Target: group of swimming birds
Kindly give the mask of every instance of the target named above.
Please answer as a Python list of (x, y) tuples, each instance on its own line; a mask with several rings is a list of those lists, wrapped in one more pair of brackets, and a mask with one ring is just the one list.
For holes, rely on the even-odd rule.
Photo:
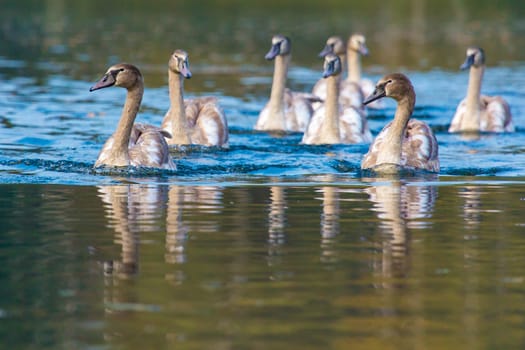
[[(416, 100), (414, 89), (408, 77), (400, 73), (389, 74), (380, 79), (375, 85), (369, 80), (361, 78), (361, 57), (368, 54), (365, 36), (353, 33), (346, 44), (339, 36), (329, 37), (320, 55), (324, 60), (322, 78), (315, 84), (312, 93), (294, 92), (286, 88), (287, 73), (291, 58), (291, 40), (283, 35), (273, 35), (271, 48), (264, 58), (275, 61), (273, 79), (269, 101), (261, 111), (254, 129), (269, 132), (303, 132), (302, 144), (335, 144), (372, 143), (361, 164), (361, 168), (379, 173), (395, 173), (401, 170), (439, 172), (438, 144), (432, 129), (424, 122), (411, 118)], [(183, 80), (191, 78), (187, 51), (175, 50), (169, 60), (169, 86), (170, 106), (160, 127), (144, 124), (134, 123), (142, 100), (144, 89), (143, 78), (138, 68), (131, 64), (121, 63), (110, 67), (104, 75), (89, 91), (93, 91), (112, 86), (127, 88), (126, 100), (116, 131), (105, 143), (94, 166), (127, 166), (148, 167), (175, 170), (176, 166), (169, 152), (169, 145), (181, 145), (228, 146), (228, 128), (226, 116), (215, 97), (200, 97), (192, 99), (183, 99)], [(481, 95), (481, 84), (485, 66), (485, 57), (483, 49), (471, 46), (466, 53), (466, 59), (460, 69), (470, 69), (469, 82), (466, 97), (458, 106), (448, 132), (510, 132), (514, 131), (509, 105), (502, 97)], [(392, 97), (398, 104), (393, 118), (373, 140), (367, 121), (367, 108), (381, 108), (382, 97)], [(348, 69), (347, 78), (341, 78), (346, 65)]]

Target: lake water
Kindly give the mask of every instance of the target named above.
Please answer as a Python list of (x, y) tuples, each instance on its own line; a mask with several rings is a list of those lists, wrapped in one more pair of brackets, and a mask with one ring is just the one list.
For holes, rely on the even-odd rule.
[[(343, 1), (269, 1), (252, 5), (239, 0), (190, 2), (154, 1), (145, 5), (127, 1), (69, 3), (63, 0), (17, 2), (9, 0), (2, 2), (0, 36), (0, 348), (13, 349), (355, 349), (521, 349), (525, 347), (525, 97), (525, 3), (516, 1), (414, 1), (398, 3)], [(301, 134), (275, 136), (252, 131), (259, 112), (268, 99), (273, 65), (263, 59), (273, 34), (281, 32), (292, 37), (293, 55), (288, 84), (296, 90), (309, 91), (321, 74), (322, 61), (316, 56), (330, 34), (346, 36), (354, 30), (367, 34), (370, 56), (363, 59), (364, 74), (375, 81), (388, 72), (402, 71), (412, 79), (417, 95), (415, 116), (432, 125), (438, 139), (441, 164), (440, 174), (368, 178), (358, 168), (368, 145), (300, 146)], [(96, 171), (92, 168), (102, 144), (115, 128), (126, 92), (119, 88), (90, 93), (88, 88), (113, 64), (123, 60), (138, 65), (145, 77), (146, 89), (138, 121), (159, 125), (168, 105), (166, 64), (172, 51), (180, 47), (189, 52), (193, 78), (185, 83), (186, 96), (217, 95), (228, 116), (231, 148), (225, 150), (188, 147), (172, 152), (178, 167), (177, 173), (131, 169), (126, 171)], [(504, 96), (511, 106), (517, 133), (471, 137), (446, 133), (457, 104), (466, 92), (468, 73), (459, 71), (467, 45), (483, 45), (488, 59), (483, 92)], [(385, 109), (369, 113), (374, 135), (392, 118), (396, 106), (389, 100)]]

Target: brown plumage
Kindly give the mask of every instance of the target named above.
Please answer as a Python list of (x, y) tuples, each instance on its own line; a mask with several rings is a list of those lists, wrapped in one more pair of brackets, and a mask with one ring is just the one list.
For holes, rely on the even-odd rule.
[(466, 132), (470, 131), (479, 132), (514, 132), (515, 128), (512, 121), (512, 117), (509, 105), (502, 97), (481, 95), (481, 85), (485, 67), (485, 56), (484, 52), (481, 48), (471, 47), (467, 49), (467, 58), (459, 69), (469, 69), (469, 83), (466, 98), (462, 100), (458, 106), (449, 128), (449, 132)]
[(314, 114), (303, 136), (302, 143), (307, 144), (335, 144), (371, 142), (372, 138), (364, 111), (360, 108), (342, 105), (339, 98), (340, 84), (340, 76), (342, 69), (342, 65), (339, 56), (332, 54), (327, 54), (324, 59), (324, 66), (323, 76), (326, 81), (327, 92), (324, 104), (315, 110)]
[(218, 146), (227, 147), (229, 137), (227, 120), (223, 110), (218, 104), (218, 100), (214, 97), (201, 97), (188, 100), (184, 100), (183, 93), (183, 85), (184, 79), (189, 79), (192, 75), (189, 68), (188, 54), (182, 50), (176, 50), (171, 56), (169, 62), (169, 85), (170, 107), (163, 120), (161, 128), (171, 133), (172, 138), (166, 139), (168, 144), (177, 145), (197, 144), (207, 146)]
[(143, 124), (134, 124), (141, 102), (144, 90), (143, 78), (138, 68), (130, 64), (122, 63), (110, 67), (105, 74), (89, 91), (92, 91), (113, 86), (127, 88), (127, 95), (122, 114), (115, 133), (107, 140), (102, 149), (95, 164), (95, 167), (106, 166), (140, 166), (175, 170), (176, 167), (169, 153), (164, 137), (170, 137), (169, 133), (165, 132), (154, 126)]
[(288, 68), (291, 58), (291, 42), (289, 38), (282, 35), (276, 35), (272, 37), (272, 47), (265, 57), (268, 60), (275, 60), (274, 71), (270, 98), (268, 102), (261, 111), (255, 126), (255, 130), (274, 131), (305, 131), (313, 112), (312, 103), (321, 99), (311, 94), (294, 92), (286, 88), (286, 81)]
[(427, 124), (418, 120), (410, 119), (415, 105), (415, 92), (409, 79), (404, 74), (396, 73), (384, 76), (377, 84), (373, 94), (366, 99), (364, 103), (366, 104), (383, 97), (391, 97), (397, 101), (397, 108), (393, 121), (386, 125), (373, 142), (362, 161), (361, 168), (383, 173), (396, 172), (401, 169), (434, 171), (439, 172), (438, 144), (433, 132)]

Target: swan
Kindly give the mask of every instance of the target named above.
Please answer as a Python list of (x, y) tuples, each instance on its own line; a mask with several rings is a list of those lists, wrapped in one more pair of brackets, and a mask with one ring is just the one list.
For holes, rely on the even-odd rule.
[(342, 68), (341, 58), (334, 54), (327, 54), (324, 59), (323, 72), (323, 76), (327, 82), (326, 85), (327, 92), (325, 101), (323, 105), (316, 109), (308, 127), (303, 136), (302, 143), (307, 144), (328, 144), (351, 143), (372, 142), (372, 135), (368, 127), (366, 116), (362, 110), (351, 106), (347, 107), (341, 105), (339, 99), (339, 93)]
[[(341, 61), (341, 65), (345, 68), (346, 60), (346, 47), (344, 42), (342, 38), (338, 36), (332, 36), (328, 38), (324, 47), (318, 56), (322, 58), (329, 54), (333, 54), (338, 55)], [(322, 99), (326, 99), (327, 84), (327, 80), (324, 78), (320, 78), (314, 85), (312, 89), (312, 94), (318, 96)], [(358, 105), (358, 107), (362, 104), (362, 98)]]
[(288, 68), (291, 58), (291, 42), (289, 38), (283, 35), (277, 34), (272, 37), (272, 45), (270, 51), (264, 56), (268, 60), (275, 60), (273, 80), (270, 99), (260, 113), (254, 129), (264, 131), (281, 131), (304, 132), (309, 122), (313, 112), (312, 103), (321, 101), (320, 99), (312, 94), (292, 92), (291, 90), (285, 88)]
[(171, 133), (171, 139), (167, 139), (168, 144), (173, 145), (182, 145), (195, 144), (207, 146), (216, 146), (227, 147), (229, 135), (226, 116), (215, 97), (202, 97), (184, 100), (183, 93), (183, 87), (184, 79), (188, 79), (192, 77), (192, 73), (189, 69), (189, 57), (186, 51), (178, 49), (174, 51), (170, 57), (168, 65), (169, 85), (170, 107), (162, 122), (161, 128)]
[(515, 131), (509, 105), (501, 96), (489, 96), (481, 95), (481, 86), (483, 75), (485, 68), (485, 55), (483, 49), (476, 47), (469, 47), (466, 52), (466, 61), (461, 65), (460, 70), (470, 69), (469, 77), (469, 81), (466, 98), (461, 101), (457, 108), (448, 131), (451, 132), (466, 132), (470, 131), (493, 132), (511, 132)]
[[(347, 55), (348, 75), (345, 81), (346, 84), (357, 84), (362, 92), (363, 96), (370, 96), (373, 92), (375, 88), (375, 85), (372, 80), (363, 78), (362, 73), (361, 56), (368, 56), (369, 52), (368, 48), (366, 45), (366, 37), (360, 33), (355, 33), (349, 37), (347, 44)], [(377, 109), (384, 108), (382, 101), (375, 101), (367, 105), (368, 108)], [(350, 95), (345, 98), (353, 98), (354, 100), (357, 98)], [(349, 94), (351, 94), (353, 90), (349, 90)]]
[[(359, 84), (348, 79), (339, 79), (340, 89), (340, 102), (344, 107), (348, 107), (352, 106), (361, 109), (365, 111), (362, 103), (364, 99), (364, 95)], [(347, 48), (342, 38), (338, 36), (332, 36), (327, 39), (324, 49), (319, 54), (320, 57), (324, 57), (329, 54), (334, 54), (340, 57), (342, 67), (345, 67), (347, 56)], [(311, 93), (323, 99), (325, 99), (327, 94), (327, 79), (322, 78), (316, 82)], [(316, 109), (322, 104), (318, 104), (314, 105), (314, 109)]]
[(378, 173), (395, 173), (401, 170), (422, 170), (433, 172), (439, 172), (438, 144), (434, 134), (427, 124), (418, 120), (410, 119), (414, 108), (416, 96), (411, 82), (405, 75), (397, 73), (384, 76), (377, 84), (373, 94), (365, 99), (364, 105), (383, 97), (390, 97), (397, 101), (397, 107), (393, 121), (386, 125), (371, 145), (368, 152), (364, 157), (360, 168), (372, 170)]
[(113, 86), (123, 87), (127, 89), (126, 99), (119, 123), (115, 132), (105, 143), (94, 166), (139, 166), (175, 170), (176, 166), (171, 158), (165, 138), (171, 136), (166, 132), (151, 125), (134, 123), (142, 100), (144, 89), (143, 77), (138, 68), (130, 64), (122, 63), (110, 67), (101, 79), (89, 89), (92, 91)]

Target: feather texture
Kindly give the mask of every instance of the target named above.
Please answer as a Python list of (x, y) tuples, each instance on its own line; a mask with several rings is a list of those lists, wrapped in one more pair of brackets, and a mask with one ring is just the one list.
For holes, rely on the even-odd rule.
[(170, 137), (169, 133), (165, 132), (158, 128), (147, 124), (134, 124), (141, 102), (144, 89), (142, 76), (138, 68), (129, 64), (118, 64), (109, 68), (105, 75), (89, 90), (92, 91), (113, 86), (124, 87), (128, 91), (125, 103), (119, 123), (115, 132), (105, 143), (95, 163), (95, 167), (106, 166), (139, 166), (175, 170), (176, 167), (169, 153), (168, 147), (164, 137)]

